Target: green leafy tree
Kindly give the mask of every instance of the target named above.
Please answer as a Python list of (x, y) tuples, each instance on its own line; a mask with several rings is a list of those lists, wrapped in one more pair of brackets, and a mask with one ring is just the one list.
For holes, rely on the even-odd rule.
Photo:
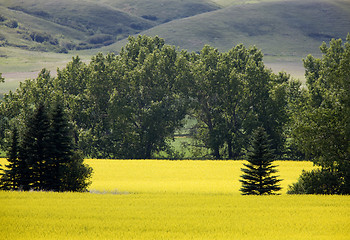
[[(29, 118), (33, 112), (34, 109), (37, 103), (41, 102), (49, 105), (51, 100), (57, 92), (54, 85), (54, 78), (50, 77), (50, 72), (45, 69), (43, 69), (39, 74), (37, 78), (32, 80), (28, 79), (20, 83), (20, 85), (15, 92), (10, 91), (9, 93), (4, 95), (0, 105), (0, 136), (6, 136), (6, 131), (10, 130), (12, 125), (17, 124), (18, 126), (18, 130), (22, 135), (23, 127), (25, 124), (25, 120)], [(6, 150), (6, 143), (2, 141), (1, 146), (2, 150)]]
[(137, 38), (130, 37), (128, 43), (121, 51), (120, 55), (109, 54), (105, 56), (99, 54), (93, 57), (89, 65), (83, 64), (79, 58), (74, 58), (72, 62), (68, 64), (66, 68), (58, 71), (57, 85), (66, 100), (76, 131), (76, 140), (85, 155), (98, 158), (150, 158), (157, 152), (168, 148), (167, 139), (172, 138), (176, 129), (180, 127), (186, 112), (183, 98), (184, 94), (176, 88), (182, 85), (181, 73), (186, 66), (184, 57), (180, 59), (175, 48), (164, 44), (164, 40), (157, 37), (138, 36)]
[[(337, 40), (333, 39), (329, 44), (323, 43), (320, 49), (323, 54), (322, 58), (316, 58), (310, 55), (304, 60), (304, 64), (306, 71), (306, 82), (308, 89), (308, 93), (305, 99), (293, 116), (292, 132), (295, 141), (300, 150), (317, 165), (321, 167), (321, 172), (316, 174), (326, 175), (332, 174), (340, 179), (338, 187), (334, 188), (334, 192), (326, 192), (329, 193), (350, 194), (350, 86), (349, 78), (350, 74), (350, 34), (344, 44), (341, 39)], [(318, 186), (322, 189), (324, 184), (330, 183), (326, 181)]]
[(127, 68), (124, 72), (123, 77), (118, 84), (113, 93), (110, 100), (111, 106), (110, 111), (113, 139), (110, 144), (126, 157), (137, 158), (150, 158), (158, 151), (168, 148), (166, 139), (173, 137), (175, 130), (181, 126), (186, 113), (186, 105), (182, 94), (177, 88), (180, 84), (179, 76), (181, 76), (182, 64), (174, 47), (164, 45), (164, 40), (157, 37), (153, 38), (142, 36), (135, 38), (129, 37), (129, 43), (121, 50), (119, 63)]
[(283, 152), (284, 140), (283, 129), (288, 119), (287, 110), (287, 93), (289, 76), (283, 73), (276, 75), (269, 70), (265, 68), (262, 60), (263, 54), (259, 50), (254, 47), (247, 49), (243, 45), (239, 45), (225, 53), (221, 53), (216, 49), (209, 46), (205, 46), (200, 53), (191, 55), (192, 69), (192, 83), (189, 87), (189, 94), (191, 97), (194, 111), (194, 115), (198, 122), (196, 136), (199, 139), (203, 141), (204, 145), (212, 150), (213, 155), (215, 159), (226, 158), (237, 158), (243, 154), (243, 149), (245, 145), (249, 140), (249, 136), (256, 127), (261, 125), (265, 127), (269, 134), (272, 136), (274, 148), (278, 149), (279, 154)]
[(0, 135), (5, 133), (14, 122), (18, 122), (20, 133), (25, 127), (24, 119), (28, 119), (38, 102), (43, 102), (46, 106), (52, 105), (55, 96), (60, 95), (68, 115), (72, 122), (74, 139), (85, 156), (100, 158), (151, 158), (161, 151), (169, 151), (169, 139), (173, 139), (175, 131), (181, 127), (186, 113), (196, 118), (198, 124), (195, 130), (196, 141), (211, 151), (214, 158), (237, 158), (243, 155), (245, 146), (253, 129), (262, 124), (271, 137), (273, 146), (282, 155), (285, 140), (284, 131), (288, 117), (286, 113), (288, 93), (288, 75), (282, 73), (277, 75), (265, 68), (262, 60), (263, 54), (256, 47), (246, 48), (242, 45), (238, 45), (225, 54), (206, 45), (199, 54), (195, 53), (179, 52), (173, 47), (165, 44), (163, 39), (156, 37), (139, 36), (129, 38), (128, 42), (119, 55), (109, 54), (105, 56), (101, 54), (94, 56), (89, 64), (83, 63), (79, 57), (74, 57), (64, 69), (58, 70), (57, 77), (52, 78), (45, 68), (36, 79), (24, 81), (16, 91), (5, 95), (0, 107)]
[(270, 142), (264, 128), (260, 127), (253, 133), (253, 137), (250, 146), (248, 150), (247, 157), (248, 164), (244, 164), (245, 168), (241, 169), (243, 173), (241, 177), (242, 188), (240, 190), (243, 195), (259, 195), (274, 194), (282, 188), (277, 184), (281, 181), (278, 176), (272, 175), (277, 172), (276, 168), (277, 166), (273, 164), (274, 159), (274, 155), (271, 149)]

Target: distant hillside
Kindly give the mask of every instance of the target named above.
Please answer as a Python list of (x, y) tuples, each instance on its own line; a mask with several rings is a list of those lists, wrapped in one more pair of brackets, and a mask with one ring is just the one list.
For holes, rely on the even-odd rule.
[(48, 51), (65, 53), (70, 50), (78, 50), (96, 48), (112, 44), (118, 40), (151, 28), (157, 25), (177, 19), (192, 16), (201, 13), (215, 10), (219, 8), (214, 4), (199, 0), (165, 1), (159, 0), (144, 1), (140, 0), (136, 1), (112, 0), (101, 1), (77, 0), (62, 0), (58, 1), (54, 0), (0, 0), (0, 45), (5, 46), (16, 47), (29, 50)]
[[(299, 0), (279, 1), (254, 1), (253, 3), (237, 4), (218, 10), (163, 24), (142, 32), (140, 34), (153, 35), (158, 35), (166, 40), (167, 44), (172, 44), (191, 51), (197, 51), (201, 49), (204, 44), (209, 44), (223, 50), (227, 50), (240, 43), (247, 45), (256, 45), (263, 50), (266, 55), (275, 56), (289, 56), (302, 57), (309, 53), (315, 54), (319, 53), (319, 47), (322, 41), (328, 41), (333, 38), (341, 38), (345, 39), (350, 29), (350, 1), (316, 0)], [(119, 47), (118, 44), (105, 48), (111, 50)]]
[(37, 72), (44, 66), (54, 71), (57, 66), (61, 67), (75, 55), (79, 55), (86, 59), (98, 52), (118, 52), (126, 43), (127, 36), (136, 34), (157, 35), (165, 39), (167, 44), (171, 44), (190, 51), (198, 51), (203, 48), (203, 44), (209, 44), (223, 51), (227, 50), (240, 43), (247, 45), (255, 45), (263, 51), (266, 61), (273, 64), (276, 70), (284, 69), (299, 77), (303, 77), (303, 70), (300, 59), (310, 53), (314, 55), (319, 54), (319, 47), (323, 40), (327, 42), (332, 38), (345, 38), (350, 30), (350, 0), (131, 0), (0, 0), (0, 70), (5, 76), (11, 76), (12, 87), (13, 83), (24, 78), (17, 78), (16, 72)]

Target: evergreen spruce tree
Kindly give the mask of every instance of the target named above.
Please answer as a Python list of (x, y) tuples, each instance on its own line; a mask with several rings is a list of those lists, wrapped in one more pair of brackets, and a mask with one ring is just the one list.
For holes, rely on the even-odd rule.
[(7, 160), (9, 164), (5, 165), (7, 169), (3, 170), (4, 172), (1, 177), (0, 182), (0, 189), (5, 190), (29, 190), (31, 186), (31, 170), (26, 160), (20, 158), (20, 149), (19, 136), (18, 131), (16, 127), (13, 127), (11, 135), (7, 155)]
[[(48, 181), (47, 177), (45, 173), (47, 170), (47, 165), (50, 161), (52, 146), (50, 142), (50, 123), (46, 108), (43, 104), (39, 104), (32, 117), (29, 118), (26, 124), (26, 130), (24, 134), (19, 154), (19, 158), (27, 163), (28, 170), (30, 174), (30, 178), (29, 187), (34, 190), (47, 190)], [(28, 186), (23, 190), (27, 190)]]
[(66, 166), (68, 164), (72, 161), (73, 150), (72, 145), (72, 137), (70, 133), (69, 126), (62, 106), (58, 99), (57, 99), (51, 115), (50, 136), (50, 140), (51, 149), (50, 156), (49, 160), (47, 164), (47, 170), (45, 174), (47, 181), (47, 188), (54, 191), (60, 191), (65, 172), (67, 171)]
[(48, 165), (47, 177), (50, 189), (56, 191), (86, 191), (86, 188), (90, 185), (89, 179), (92, 173), (92, 168), (83, 163), (84, 158), (82, 154), (78, 153), (78, 151), (74, 149), (73, 136), (71, 132), (68, 120), (66, 116), (61, 102), (58, 97), (52, 112), (51, 120), (50, 141), (52, 146), (52, 150), (49, 164)]
[(248, 150), (247, 157), (248, 164), (243, 165), (247, 168), (241, 169), (244, 174), (241, 177), (242, 188), (240, 190), (243, 195), (257, 195), (276, 194), (276, 192), (282, 189), (278, 184), (281, 180), (276, 176), (271, 176), (278, 171), (274, 168), (278, 167), (276, 165), (272, 165), (274, 160), (274, 156), (270, 146), (270, 142), (264, 128), (260, 127), (254, 132), (250, 147)]
[(69, 127), (69, 123), (64, 112), (61, 102), (57, 100), (50, 118), (44, 105), (40, 104), (31, 117), (26, 121), (25, 130), (20, 146), (18, 146), (18, 135), (17, 130), (13, 130), (11, 145), (9, 149), (8, 168), (5, 173), (0, 182), (0, 188), (4, 189), (23, 190), (66, 191), (86, 191), (87, 187), (92, 183), (89, 180), (92, 174), (92, 168), (83, 163), (83, 155), (78, 151), (74, 149), (73, 138)]
[(23, 170), (22, 164), (24, 164), (18, 159), (19, 145), (18, 129), (15, 126), (12, 130), (12, 132), (10, 144), (7, 155), (8, 156), (7, 160), (9, 164), (5, 166), (9, 169), (4, 171), (5, 172), (1, 180), (2, 184), (1, 188), (3, 189), (10, 190), (15, 190), (19, 189), (20, 186), (19, 181), (20, 178), (25, 177), (22, 171), (20, 170)]

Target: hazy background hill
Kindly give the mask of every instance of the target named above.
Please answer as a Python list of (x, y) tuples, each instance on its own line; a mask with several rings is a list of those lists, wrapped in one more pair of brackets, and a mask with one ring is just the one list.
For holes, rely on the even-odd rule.
[(323, 40), (327, 42), (332, 38), (345, 38), (350, 30), (350, 1), (345, 0), (200, 0), (61, 0), (0, 0), (0, 70), (8, 82), (1, 86), (0, 93), (16, 87), (19, 80), (33, 77), (43, 66), (53, 70), (57, 67), (62, 67), (70, 60), (73, 55), (80, 55), (83, 59), (88, 60), (92, 54), (99, 52), (118, 52), (125, 43), (127, 36), (137, 34), (158, 35), (166, 40), (166, 43), (191, 51), (199, 51), (205, 44), (209, 44), (223, 51), (227, 50), (240, 43), (247, 45), (255, 45), (263, 51), (266, 63), (276, 70), (285, 70), (297, 77), (302, 77), (303, 73), (301, 59), (310, 53), (314, 55), (319, 54), (319, 47)]

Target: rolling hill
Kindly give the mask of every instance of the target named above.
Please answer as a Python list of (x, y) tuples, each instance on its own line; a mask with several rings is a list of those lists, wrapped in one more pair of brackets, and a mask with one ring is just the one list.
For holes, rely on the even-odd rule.
[(276, 70), (283, 69), (292, 73), (297, 77), (302, 77), (303, 71), (300, 60), (308, 54), (318, 55), (322, 40), (327, 42), (332, 38), (345, 38), (350, 30), (350, 1), (344, 0), (207, 0), (62, 0), (0, 0), (0, 70), (6, 78), (10, 77), (12, 85), (19, 80), (23, 80), (23, 74), (15, 75), (16, 72), (34, 72), (46, 67), (53, 70), (57, 67), (62, 67), (71, 59), (72, 55), (80, 55), (84, 59), (88, 60), (90, 56), (98, 52), (118, 52), (125, 43), (127, 36), (135, 34), (158, 35), (166, 40), (166, 43), (191, 51), (199, 51), (205, 44), (209, 44), (223, 51), (227, 50), (240, 43), (247, 45), (255, 45), (262, 50), (265, 55), (265, 61)]
[[(266, 55), (273, 56), (292, 56), (301, 57), (308, 53), (317, 54), (320, 44), (324, 41), (328, 42), (331, 38), (346, 38), (348, 32), (350, 32), (350, 1), (333, 1), (311, 0), (307, 1), (295, 0), (287, 1), (255, 1), (255, 3), (236, 4), (219, 10), (182, 19), (177, 20), (157, 26), (142, 32), (140, 34), (153, 35), (158, 35), (163, 38), (165, 38), (167, 43), (172, 44), (191, 51), (197, 51), (201, 49), (204, 44), (209, 44), (223, 50), (227, 50), (240, 43), (247, 45), (257, 45)], [(111, 50), (119, 47), (118, 43), (106, 48)]]
[(2, 33), (0, 37), (3, 46), (11, 46), (29, 50), (49, 51), (66, 53), (70, 50), (77, 50), (97, 48), (103, 46), (109, 45), (115, 42), (119, 39), (127, 38), (129, 35), (136, 34), (142, 31), (172, 20), (191, 16), (201, 13), (216, 10), (216, 5), (203, 2), (199, 0), (174, 1), (169, 4), (165, 1), (132, 1), (132, 3), (123, 0), (115, 1), (63, 0), (58, 1), (50, 0), (0, 0), (0, 28)]

